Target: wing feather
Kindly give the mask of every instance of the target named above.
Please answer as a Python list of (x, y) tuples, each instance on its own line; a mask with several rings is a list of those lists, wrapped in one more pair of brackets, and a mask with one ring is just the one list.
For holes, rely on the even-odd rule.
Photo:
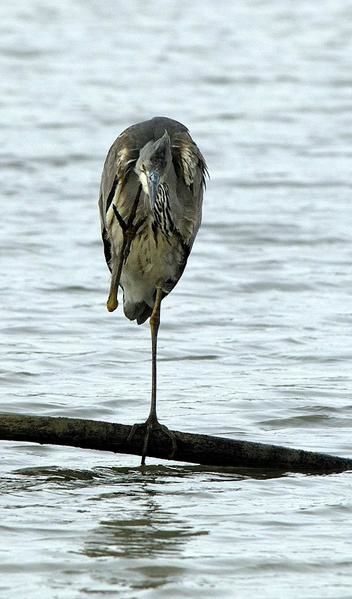
[(203, 195), (208, 171), (205, 159), (187, 131), (181, 131), (172, 137), (172, 146), (173, 162), (177, 178), (177, 196), (181, 198), (184, 212), (181, 220), (180, 233), (185, 243), (191, 248), (201, 223)]
[(101, 179), (99, 201), (99, 207), (101, 227), (101, 231), (104, 247), (104, 252), (107, 263), (111, 271), (111, 259), (113, 254), (113, 250), (110, 233), (111, 219), (109, 224), (108, 213), (109, 209), (112, 203), (116, 204), (121, 196), (122, 190), (126, 183), (138, 156), (138, 149), (134, 147), (134, 139), (129, 139), (124, 131), (114, 142), (110, 148), (105, 161)]

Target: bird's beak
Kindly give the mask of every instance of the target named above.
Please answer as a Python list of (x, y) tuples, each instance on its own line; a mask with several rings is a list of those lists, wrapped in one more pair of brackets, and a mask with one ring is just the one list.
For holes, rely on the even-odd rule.
[(147, 175), (148, 186), (149, 196), (152, 209), (153, 208), (157, 197), (160, 179), (160, 177), (159, 173), (155, 170), (153, 170)]

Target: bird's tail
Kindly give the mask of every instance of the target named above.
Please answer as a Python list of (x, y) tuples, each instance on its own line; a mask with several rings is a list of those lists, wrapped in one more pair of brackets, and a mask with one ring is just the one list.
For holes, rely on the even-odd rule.
[(152, 313), (152, 309), (149, 305), (142, 301), (137, 303), (128, 302), (124, 302), (124, 313), (127, 318), (131, 320), (137, 320), (137, 323), (140, 324), (144, 323), (151, 314)]

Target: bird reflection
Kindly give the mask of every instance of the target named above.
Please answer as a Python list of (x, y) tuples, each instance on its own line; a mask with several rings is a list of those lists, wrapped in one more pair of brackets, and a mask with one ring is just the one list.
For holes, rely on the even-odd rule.
[[(148, 480), (141, 480), (139, 485), (133, 485), (135, 490), (131, 491), (131, 482), (129, 478), (128, 491), (131, 508), (129, 513), (121, 514), (119, 507), (122, 496), (126, 510), (126, 489), (120, 487), (117, 491), (99, 498), (105, 502), (112, 499), (114, 508), (91, 534), (86, 542), (84, 552), (89, 557), (106, 557), (139, 558), (168, 557), (183, 553), (184, 547), (188, 540), (195, 536), (207, 534), (203, 531), (197, 531), (187, 521), (180, 519), (178, 515), (161, 507), (159, 499), (159, 493), (153, 489), (153, 484), (160, 485), (160, 473), (152, 474), (152, 468), (148, 475)], [(164, 481), (166, 486), (168, 481)]]

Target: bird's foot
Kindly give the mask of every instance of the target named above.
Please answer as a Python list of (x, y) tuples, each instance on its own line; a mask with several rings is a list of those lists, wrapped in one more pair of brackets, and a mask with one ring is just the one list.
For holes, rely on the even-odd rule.
[(117, 291), (115, 292), (110, 292), (107, 302), (107, 308), (109, 312), (115, 311), (118, 306), (118, 304)]
[(167, 428), (166, 426), (161, 424), (156, 417), (149, 416), (145, 423), (137, 423), (133, 425), (127, 439), (127, 442), (130, 442), (133, 437), (138, 429), (146, 429), (143, 446), (142, 455), (141, 465), (144, 465), (147, 452), (150, 435), (150, 433), (156, 430), (165, 434), (170, 439), (172, 446), (171, 451), (168, 457), (171, 459), (174, 455), (176, 451), (177, 447), (176, 437), (174, 433)]

